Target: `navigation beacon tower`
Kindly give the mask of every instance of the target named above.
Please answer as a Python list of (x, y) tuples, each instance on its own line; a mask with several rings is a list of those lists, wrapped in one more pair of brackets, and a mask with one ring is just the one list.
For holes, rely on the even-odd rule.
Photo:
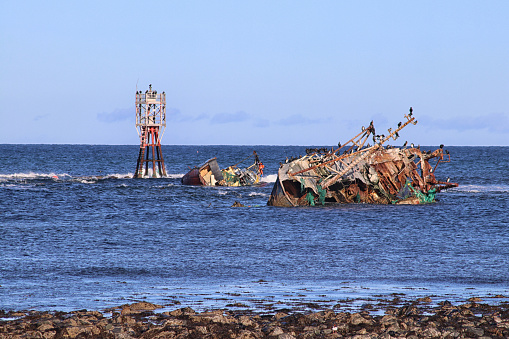
[(149, 89), (143, 94), (141, 90), (136, 92), (136, 126), (140, 140), (140, 149), (134, 178), (140, 178), (149, 175), (149, 164), (152, 163), (152, 177), (157, 177), (166, 176), (166, 172), (161, 149), (161, 140), (166, 124), (166, 98), (165, 91), (159, 94), (152, 90), (152, 85), (149, 85)]

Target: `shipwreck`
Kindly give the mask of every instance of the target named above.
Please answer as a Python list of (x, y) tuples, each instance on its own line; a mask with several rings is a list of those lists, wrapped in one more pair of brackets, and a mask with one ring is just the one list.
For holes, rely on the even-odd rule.
[[(186, 185), (209, 186), (228, 186), (232, 187), (247, 186), (258, 184), (263, 173), (264, 164), (260, 160), (255, 150), (253, 154), (242, 160), (238, 163), (221, 170), (216, 157), (212, 158), (208, 160), (200, 166), (196, 166), (183, 176), (181, 180), (182, 184)], [(254, 163), (247, 167), (239, 167), (240, 164), (253, 156), (254, 158)]]
[[(442, 190), (459, 185), (448, 180), (442, 181), (436, 180), (435, 171), (440, 163), (450, 162), (450, 155), (443, 145), (433, 151), (422, 150), (412, 144), (407, 148), (407, 141), (402, 147), (384, 146), (390, 139), (396, 140), (399, 136), (399, 132), (409, 124), (417, 124), (411, 107), (409, 114), (405, 115), (406, 121), (398, 123), (397, 128), (388, 130), (388, 135), (376, 135), (373, 120), (367, 128), (363, 127), (361, 132), (343, 144), (339, 143), (337, 149), (306, 149), (306, 155), (290, 159), (280, 165), (278, 176), (267, 204), (271, 206), (291, 207), (296, 206), (311, 206), (328, 203), (413, 204), (418, 204), (434, 202), (436, 194)], [(366, 142), (372, 137), (373, 147)]]

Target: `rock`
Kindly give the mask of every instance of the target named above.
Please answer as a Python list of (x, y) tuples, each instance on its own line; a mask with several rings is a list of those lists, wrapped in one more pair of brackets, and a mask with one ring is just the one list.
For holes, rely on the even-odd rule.
[(282, 333), (284, 334), (280, 334), (278, 337), (278, 339), (295, 339), (295, 337), (294, 336), (287, 333)]
[(374, 322), (370, 319), (367, 319), (358, 313), (353, 313), (355, 314), (352, 314), (350, 321), (351, 324), (355, 326), (363, 324), (368, 325), (370, 325)]
[(196, 310), (195, 312), (192, 308), (188, 307), (184, 307), (186, 308), (181, 308), (182, 311), (184, 315), (191, 315), (196, 314)]
[(409, 305), (411, 306), (407, 306), (400, 308), (399, 315), (400, 316), (417, 315), (419, 314), (418, 310), (415, 306)]
[(44, 321), (40, 323), (40, 324), (37, 328), (38, 331), (43, 332), (47, 331), (54, 328), (54, 326), (52, 322), (48, 321)]
[(362, 334), (358, 334), (353, 336), (350, 338), (355, 339), (371, 339), (376, 338), (376, 336), (374, 337), (370, 336), (372, 335)]
[(214, 311), (212, 312), (206, 312), (197, 314), (190, 316), (190, 318), (193, 322), (220, 323), (225, 323), (223, 324), (235, 322), (234, 318), (224, 316), (222, 311)]
[(421, 336), (425, 338), (436, 338), (441, 337), (441, 332), (437, 329), (433, 327), (429, 327), (422, 331), (422, 332)]
[(66, 328), (66, 332), (70, 339), (75, 338), (80, 334), (85, 332), (85, 329), (80, 326), (71, 326)]
[(421, 298), (419, 298), (415, 299), (419, 302), (431, 303), (432, 301), (432, 300), (428, 295), (427, 297)]
[(444, 301), (439, 303), (440, 306), (441, 304), (442, 308), (448, 308), (452, 307), (452, 305), (450, 301), (446, 300)]
[(484, 335), (484, 331), (482, 328), (478, 328), (471, 326), (465, 327), (465, 333), (472, 335), (476, 337), (480, 337)]
[(55, 338), (57, 332), (55, 331), (44, 331), (46, 332), (42, 333), (42, 338), (47, 339), (51, 339)]
[(158, 305), (146, 302), (137, 302), (139, 303), (134, 303), (129, 305), (129, 306), (131, 309), (142, 310), (154, 310), (163, 307), (160, 305)]
[(286, 313), (281, 312), (277, 312), (274, 316), (275, 321), (276, 320), (279, 320), (283, 318), (288, 316), (288, 314)]
[(446, 338), (456, 338), (460, 336), (460, 333), (453, 328), (446, 328), (442, 333), (443, 337)]
[[(244, 310), (240, 311), (228, 311), (220, 310), (197, 313), (188, 307), (161, 314), (154, 313), (146, 308), (154, 308), (148, 303), (137, 303), (136, 306), (128, 305), (115, 309), (121, 311), (129, 309), (130, 315), (113, 312), (112, 317), (105, 317), (100, 313), (93, 313), (82, 310), (69, 313), (59, 312), (41, 312), (31, 311), (23, 318), (12, 318), (0, 321), (0, 338), (72, 338), (116, 338), (120, 339), (143, 338), (208, 338), (212, 339), (225, 338), (255, 339), (264, 338), (278, 339), (311, 338), (367, 338), (393, 339), (398, 338), (509, 338), (509, 304), (503, 303), (499, 306), (476, 304), (465, 307), (445, 303), (440, 307), (431, 309), (427, 306), (420, 306), (416, 303), (398, 309), (388, 306), (395, 312), (389, 312), (385, 315), (370, 315), (367, 311), (353, 314), (328, 310), (303, 314), (299, 312), (285, 309), (273, 315), (248, 313)], [(421, 314), (434, 311), (435, 315), (425, 316)]]
[(162, 308), (162, 306), (146, 302), (137, 302), (139, 303), (135, 303), (122, 306), (121, 315), (125, 315), (134, 314), (140, 313), (148, 311), (152, 311), (159, 308)]
[(187, 323), (183, 320), (179, 319), (167, 319), (169, 320), (165, 320), (163, 323), (165, 327), (178, 327), (183, 326)]
[(279, 326), (275, 327), (269, 334), (269, 336), (278, 336), (285, 333), (284, 332)]
[(397, 325), (399, 324), (395, 323), (391, 325), (386, 329), (386, 332), (390, 334), (391, 336), (395, 336), (394, 333), (398, 333), (402, 332), (402, 329)]
[(131, 324), (131, 325), (136, 323), (136, 319), (132, 317), (128, 316), (122, 316), (121, 319), (121, 323), (127, 324)]
[(197, 326), (195, 329), (195, 330), (197, 333), (206, 334), (208, 331), (206, 326)]
[(255, 323), (247, 316), (240, 316), (238, 320), (238, 323), (242, 325), (247, 327), (250, 326), (254, 326)]
[(169, 331), (164, 331), (157, 334), (155, 334), (152, 338), (156, 339), (160, 339), (175, 338), (175, 332)]
[(381, 318), (380, 323), (387, 326), (388, 325), (397, 323), (397, 319), (396, 316), (392, 315), (385, 315)]

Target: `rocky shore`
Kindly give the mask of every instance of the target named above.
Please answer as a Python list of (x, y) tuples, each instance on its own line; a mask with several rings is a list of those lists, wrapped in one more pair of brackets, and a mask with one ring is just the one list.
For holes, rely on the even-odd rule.
[(428, 298), (422, 298), (405, 306), (385, 308), (384, 314), (373, 315), (367, 310), (351, 313), (335, 309), (304, 313), (283, 309), (271, 314), (264, 314), (242, 311), (220, 310), (197, 312), (190, 308), (183, 308), (161, 312), (161, 306), (145, 302), (128, 304), (101, 312), (84, 310), (69, 312), (48, 312), (33, 311), (11, 312), (0, 311), (0, 338), (177, 338), (276, 338), (280, 339), (303, 338), (385, 338), (509, 338), (509, 303), (503, 303), (496, 306), (485, 304), (479, 299), (473, 298), (467, 303), (456, 306), (446, 301), (430, 307)]

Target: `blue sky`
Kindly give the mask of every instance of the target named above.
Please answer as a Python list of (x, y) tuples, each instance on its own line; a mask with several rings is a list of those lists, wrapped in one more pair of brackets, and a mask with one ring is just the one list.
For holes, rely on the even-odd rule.
[(167, 93), (167, 125), (162, 144), (303, 145), (333, 145), (348, 140), (373, 119), (378, 132), (397, 125), (412, 105), (419, 124), (406, 127), (396, 145), (407, 141), (425, 145), (509, 145), (509, 1), (166, 1), (19, 1), (0, 2), (0, 143), (139, 144), (134, 115), (135, 89), (146, 91), (150, 83), (159, 92)]

